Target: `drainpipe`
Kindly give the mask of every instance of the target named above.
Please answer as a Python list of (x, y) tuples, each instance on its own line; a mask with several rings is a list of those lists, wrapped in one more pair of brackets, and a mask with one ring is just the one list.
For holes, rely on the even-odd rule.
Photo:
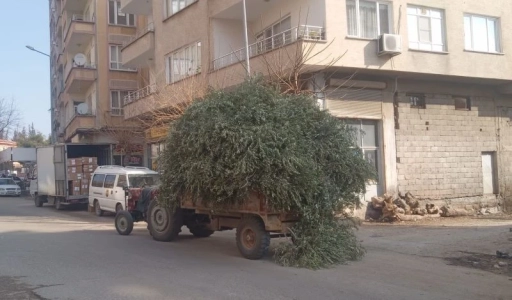
[(249, 46), (248, 35), (247, 15), (246, 1), (247, 0), (243, 0), (243, 10), (244, 28), (245, 46), (246, 66), (247, 77), (250, 77), (250, 72), (251, 74), (250, 67)]

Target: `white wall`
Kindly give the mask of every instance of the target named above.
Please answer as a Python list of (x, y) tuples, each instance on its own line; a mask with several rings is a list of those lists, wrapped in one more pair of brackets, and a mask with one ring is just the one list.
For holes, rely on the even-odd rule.
[(213, 41), (213, 45), (214, 57), (217, 58), (235, 51), (244, 47), (244, 38), (243, 23), (237, 20), (217, 19), (212, 19)]
[(36, 148), (13, 148), (12, 151), (12, 159), (13, 161), (22, 162), (36, 161)]

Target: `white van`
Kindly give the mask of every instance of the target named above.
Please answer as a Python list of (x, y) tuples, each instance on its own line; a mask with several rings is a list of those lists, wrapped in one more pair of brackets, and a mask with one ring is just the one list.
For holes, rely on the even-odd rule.
[(121, 210), (125, 210), (125, 188), (142, 188), (146, 186), (151, 186), (159, 184), (159, 174), (156, 172), (144, 167), (101, 166), (99, 166), (93, 174), (89, 188), (89, 206), (94, 208), (96, 215), (101, 216), (106, 211), (116, 213)]

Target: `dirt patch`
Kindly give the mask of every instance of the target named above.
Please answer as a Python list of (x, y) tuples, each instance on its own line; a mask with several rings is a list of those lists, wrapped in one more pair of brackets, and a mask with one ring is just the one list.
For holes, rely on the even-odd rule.
[(487, 271), (495, 274), (507, 276), (512, 277), (512, 259), (498, 259), (496, 255), (492, 255), (477, 253), (461, 252), (465, 254), (459, 257), (455, 257), (445, 258), (451, 265), (460, 266)]
[(0, 276), (0, 294), (2, 300), (49, 300), (38, 295), (34, 290), (43, 286), (33, 287), (26, 284), (21, 281), (21, 277)]

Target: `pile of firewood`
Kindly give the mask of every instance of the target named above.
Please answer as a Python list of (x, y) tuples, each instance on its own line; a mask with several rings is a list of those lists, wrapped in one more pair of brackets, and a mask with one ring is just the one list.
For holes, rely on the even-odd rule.
[(392, 222), (410, 219), (406, 216), (415, 215), (423, 216), (428, 215), (439, 215), (441, 211), (437, 206), (431, 203), (426, 203), (424, 207), (420, 207), (420, 202), (409, 192), (404, 195), (400, 194), (396, 196), (385, 194), (381, 197), (373, 197), (367, 208), (366, 219), (370, 221)]

